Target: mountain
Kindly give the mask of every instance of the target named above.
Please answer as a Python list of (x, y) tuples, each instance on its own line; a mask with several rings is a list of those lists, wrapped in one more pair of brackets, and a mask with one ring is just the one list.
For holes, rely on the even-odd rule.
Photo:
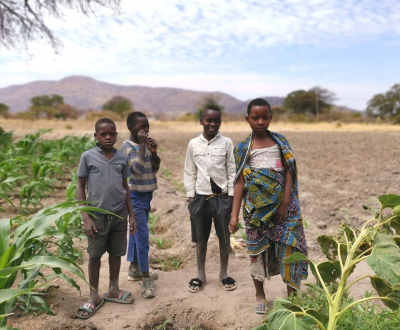
[[(89, 110), (91, 109), (100, 110), (103, 104), (113, 96), (118, 95), (125, 97), (131, 100), (134, 104), (135, 109), (141, 111), (149, 113), (163, 113), (172, 115), (196, 111), (197, 103), (202, 97), (212, 94), (217, 98), (219, 103), (224, 106), (227, 113), (245, 113), (249, 101), (245, 101), (239, 100), (225, 93), (219, 92), (203, 92), (174, 88), (157, 88), (141, 86), (123, 86), (99, 81), (89, 77), (79, 76), (71, 76), (57, 81), (34, 81), (26, 84), (18, 85), (14, 85), (0, 89), (0, 102), (10, 106), (10, 111), (15, 113), (26, 110), (30, 105), (30, 98), (40, 95), (45, 95), (58, 94), (64, 97), (65, 102), (79, 109)], [(283, 97), (265, 97), (273, 105), (281, 105), (284, 99)]]

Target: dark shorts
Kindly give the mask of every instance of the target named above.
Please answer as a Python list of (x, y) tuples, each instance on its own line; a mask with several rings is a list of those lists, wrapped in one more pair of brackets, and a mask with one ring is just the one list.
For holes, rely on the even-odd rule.
[(106, 252), (114, 256), (123, 256), (126, 254), (127, 246), (127, 220), (128, 212), (126, 206), (122, 211), (115, 213), (122, 217), (122, 219), (113, 215), (97, 214), (95, 215), (98, 217), (90, 216), (94, 223), (98, 231), (95, 235), (95, 238), (88, 237), (88, 246), (87, 251), (90, 257), (101, 257)]
[(231, 252), (230, 239), (230, 234), (228, 228), (231, 216), (232, 208), (232, 197), (231, 197), (226, 194), (210, 198), (209, 196), (203, 195), (196, 195), (195, 200), (187, 206), (190, 213), (192, 236), (192, 241), (198, 243), (207, 243), (210, 235), (213, 219), (214, 221), (214, 225), (219, 242), (219, 246), (222, 248), (226, 248)]

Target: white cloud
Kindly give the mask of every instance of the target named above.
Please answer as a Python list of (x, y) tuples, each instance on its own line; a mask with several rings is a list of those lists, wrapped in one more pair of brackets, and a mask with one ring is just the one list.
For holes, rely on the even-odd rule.
[[(63, 20), (49, 18), (48, 22), (64, 44), (58, 55), (47, 46), (36, 42), (31, 44), (31, 58), (24, 53), (19, 54), (5, 50), (0, 50), (0, 87), (33, 80), (56, 79), (75, 74), (86, 75), (116, 83), (182, 87), (204, 90), (220, 90), (241, 98), (250, 98), (256, 95), (284, 95), (294, 89), (305, 88), (318, 84), (331, 89), (337, 93), (351, 93), (358, 101), (348, 104), (362, 109), (369, 98), (372, 93), (382, 92), (382, 82), (357, 83), (353, 86), (345, 80), (341, 83), (329, 80), (329, 63), (314, 55), (320, 50), (343, 48), (383, 38), (398, 38), (400, 34), (400, 2), (396, 0), (346, 0), (315, 0), (227, 1), (165, 0), (139, 1), (123, 0), (122, 15), (112, 16), (109, 10), (101, 9), (96, 16), (89, 17), (67, 10)], [(300, 58), (298, 52), (300, 46), (309, 57), (315, 56), (311, 62)], [(318, 68), (325, 73), (318, 76)], [(388, 81), (386, 85), (390, 86), (394, 81)], [(286, 62), (279, 61), (284, 55)]]

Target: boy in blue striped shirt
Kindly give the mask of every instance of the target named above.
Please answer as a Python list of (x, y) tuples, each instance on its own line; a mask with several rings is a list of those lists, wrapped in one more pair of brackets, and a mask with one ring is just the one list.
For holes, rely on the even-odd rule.
[(158, 277), (158, 273), (150, 273), (149, 264), (149, 239), (148, 220), (150, 209), (150, 205), (153, 195), (153, 191), (157, 189), (157, 181), (156, 174), (160, 167), (160, 159), (157, 154), (157, 144), (153, 139), (148, 136), (150, 126), (147, 117), (142, 113), (137, 111), (131, 113), (127, 118), (127, 125), (130, 132), (130, 138), (122, 143), (122, 150), (129, 158), (129, 167), (130, 173), (129, 186), (131, 193), (131, 199), (136, 221), (137, 230), (135, 235), (129, 237), (129, 241), (127, 259), (130, 263), (128, 271), (128, 280), (141, 280), (143, 277), (142, 290), (142, 296), (145, 298), (151, 298), (155, 297), (154, 281)]

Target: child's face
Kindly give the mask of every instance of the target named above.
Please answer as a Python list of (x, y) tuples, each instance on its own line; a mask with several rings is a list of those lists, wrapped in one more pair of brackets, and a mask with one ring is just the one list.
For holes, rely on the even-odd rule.
[(136, 117), (135, 119), (135, 123), (133, 126), (129, 126), (128, 128), (132, 135), (133, 136), (137, 138), (138, 134), (141, 130), (145, 131), (147, 133), (149, 132), (150, 126), (147, 117)]
[(118, 133), (116, 131), (116, 126), (110, 123), (102, 123), (97, 127), (97, 131), (94, 134), (95, 140), (96, 138), (98, 142), (102, 149), (112, 149), (116, 142), (117, 137)]
[(246, 120), (249, 124), (254, 133), (260, 132), (264, 132), (267, 130), (272, 119), (272, 115), (271, 115), (268, 107), (266, 106), (253, 106), (250, 110), (250, 112), (248, 116), (246, 116)]
[(204, 133), (204, 135), (206, 139), (213, 138), (217, 133), (221, 125), (221, 115), (219, 111), (217, 111), (208, 109), (204, 111), (203, 110), (203, 114), (201, 120), (200, 118), (200, 123), (203, 127)]

